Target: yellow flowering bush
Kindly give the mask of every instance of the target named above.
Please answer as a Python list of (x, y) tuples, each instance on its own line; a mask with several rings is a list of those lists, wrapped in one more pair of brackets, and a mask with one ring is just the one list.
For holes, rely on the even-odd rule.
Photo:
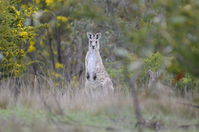
[(51, 75), (56, 78), (61, 78), (61, 74), (55, 72), (51, 72)]
[(59, 29), (60, 27), (60, 32), (61, 30), (70, 31), (71, 27), (70, 22), (72, 19), (70, 17), (62, 16), (57, 16), (56, 18), (57, 22), (56, 25)]
[(36, 50), (35, 46), (35, 42), (34, 41), (30, 41), (30, 44), (28, 48), (27, 52), (34, 52)]
[(29, 4), (26, 5), (22, 4), (21, 7), (21, 13), (23, 13), (23, 15), (27, 16), (25, 17), (30, 17), (34, 12), (35, 14), (36, 8), (36, 7), (28, 5)]
[(40, 0), (34, 0), (35, 3), (38, 4), (42, 1)]
[(60, 69), (64, 68), (64, 65), (60, 63), (56, 63), (55, 66), (56, 69)]
[[(0, 42), (0, 53), (2, 57), (0, 61), (1, 61), (0, 66), (0, 70), (1, 74), (0, 75), (0, 79), (9, 77), (13, 77), (20, 76), (21, 72), (22, 74), (26, 67), (26, 64), (28, 63), (24, 63), (23, 59), (26, 55), (26, 46), (29, 40), (33, 39), (34, 36), (35, 38), (35, 29), (31, 26), (25, 26), (24, 24), (25, 18), (29, 16), (31, 11), (27, 11), (28, 13), (25, 12), (23, 8), (19, 9), (20, 8), (11, 1), (13, 0), (6, 0), (8, 1), (2, 0), (0, 6), (0, 14), (1, 18), (0, 25), (1, 25), (0, 32), (1, 39)], [(29, 47), (28, 49), (29, 51), (33, 51), (34, 47)], [(33, 43), (32, 46), (34, 46)]]
[(28, 52), (33, 52), (37, 49), (32, 45), (30, 45), (28, 49)]
[(19, 33), (20, 36), (24, 38), (28, 38), (28, 33), (25, 31), (23, 31)]
[(54, 0), (45, 0), (45, 2), (48, 6), (49, 5), (53, 4)]
[(58, 16), (56, 17), (58, 21), (64, 22), (68, 22), (68, 18), (64, 16)]

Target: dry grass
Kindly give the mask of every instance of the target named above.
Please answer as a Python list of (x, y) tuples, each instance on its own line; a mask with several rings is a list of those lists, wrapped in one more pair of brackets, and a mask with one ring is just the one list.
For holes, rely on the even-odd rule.
[(3, 109), (7, 109), (15, 107), (23, 107), (28, 109), (37, 110), (42, 110), (47, 111), (51, 113), (57, 114), (61, 114), (65, 111), (71, 111), (69, 110), (78, 111), (82, 110), (89, 111), (95, 111), (101, 109), (101, 108), (110, 106), (115, 105), (132, 104), (131, 99), (129, 96), (126, 97), (122, 95), (122, 93), (109, 94), (108, 96), (104, 96), (102, 95), (101, 97), (93, 98), (85, 94), (84, 93), (84, 88), (82, 87), (81, 89), (77, 88), (71, 88), (69, 84), (62, 85), (61, 87), (56, 87), (51, 79), (42, 77), (26, 77), (25, 79), (23, 78), (19, 80), (12, 79), (3, 81), (1, 81), (0, 86), (0, 108)]
[(191, 106), (192, 102), (185, 98), (175, 96), (174, 94), (172, 95), (167, 94), (163, 93), (159, 93), (159, 95), (155, 95), (141, 96), (142, 107), (145, 111), (147, 110), (148, 112), (157, 114), (160, 113), (168, 114), (172, 115), (179, 116), (186, 118), (190, 118), (199, 117), (199, 109), (195, 107)]
[[(136, 122), (133, 114), (132, 103), (132, 98), (128, 95), (124, 95), (121, 91), (111, 95), (107, 96), (103, 96), (96, 98), (91, 98), (84, 94), (84, 89), (75, 88), (71, 88), (69, 84), (65, 83), (58, 87), (56, 87), (51, 79), (44, 77), (38, 77), (30, 76), (19, 79), (15, 79), (5, 80), (0, 82), (0, 110), (9, 111), (18, 108), (27, 110), (28, 112), (27, 117), (30, 111), (37, 115), (37, 113), (42, 112), (45, 118), (38, 119), (38, 118), (31, 117), (31, 119), (22, 119), (24, 111), (21, 111), (22, 115), (15, 115), (15, 112), (11, 112), (10, 116), (6, 118), (2, 117), (0, 111), (0, 126), (5, 126), (4, 128), (0, 127), (0, 132), (9, 131), (17, 131), (15, 132), (28, 131), (36, 132), (43, 131), (58, 131), (63, 132), (67, 130), (73, 132), (96, 131), (98, 130), (107, 131), (111, 130), (116, 131), (123, 131), (127, 129), (132, 129)], [(172, 127), (182, 124), (190, 124), (189, 120), (191, 121), (195, 120), (198, 121), (199, 114), (199, 110), (195, 108), (181, 104), (184, 102), (189, 103), (187, 100), (173, 96), (164, 95), (162, 92), (160, 96), (153, 97), (149, 96), (140, 96), (140, 98), (142, 109), (145, 119), (150, 119), (154, 114), (158, 119), (163, 120), (164, 124), (170, 125)], [(92, 122), (86, 119), (84, 124), (84, 119), (77, 121), (73, 118), (93, 118), (91, 117), (95, 115), (97, 120), (99, 115), (99, 125), (92, 125)], [(101, 127), (100, 122), (104, 122), (104, 119), (112, 125), (111, 127), (105, 126)], [(76, 114), (70, 117), (69, 112), (80, 113), (80, 117), (76, 117)], [(83, 114), (82, 116), (81, 113), (88, 113), (88, 117)], [(100, 116), (102, 115), (109, 117), (108, 119)], [(87, 125), (90, 123), (91, 125)], [(124, 126), (128, 126), (127, 128)]]

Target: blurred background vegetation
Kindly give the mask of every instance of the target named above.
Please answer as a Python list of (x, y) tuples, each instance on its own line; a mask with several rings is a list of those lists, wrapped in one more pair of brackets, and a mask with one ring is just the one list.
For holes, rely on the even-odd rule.
[(28, 75), (39, 75), (51, 77), (55, 83), (57, 87), (62, 87), (64, 82), (73, 86), (78, 86), (84, 81), (84, 60), (88, 45), (88, 41), (86, 36), (86, 32), (101, 32), (102, 34), (100, 51), (106, 68), (110, 75), (115, 86), (121, 89), (125, 89), (127, 83), (126, 77), (138, 76), (137, 81), (139, 87), (145, 87), (148, 79), (148, 70), (157, 71), (161, 72), (160, 80), (166, 84), (173, 87), (176, 91), (183, 95), (189, 90), (193, 94), (199, 91), (199, 25), (199, 1), (197, 0), (102, 0), (5, 0), (0, 0), (0, 79), (15, 78)]

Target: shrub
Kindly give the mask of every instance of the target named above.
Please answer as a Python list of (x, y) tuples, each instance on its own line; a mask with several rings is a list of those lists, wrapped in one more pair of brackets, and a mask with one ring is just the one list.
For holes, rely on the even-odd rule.
[(2, 78), (12, 76), (19, 76), (25, 68), (27, 63), (24, 62), (24, 56), (26, 56), (27, 44), (35, 35), (34, 32), (34, 28), (31, 26), (25, 26), (24, 23), (25, 18), (27, 15), (24, 10), (20, 9), (22, 10), (17, 9), (17, 4), (15, 3), (11, 0), (1, 0), (0, 9), (0, 27), (1, 25), (0, 32), (1, 39), (0, 42), (0, 52), (1, 56), (0, 73), (0, 78)]

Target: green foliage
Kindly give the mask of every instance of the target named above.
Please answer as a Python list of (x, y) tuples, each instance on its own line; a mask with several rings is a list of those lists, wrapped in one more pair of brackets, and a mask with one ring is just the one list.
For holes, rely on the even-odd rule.
[[(122, 44), (123, 51), (127, 51), (128, 55), (125, 54), (126, 57), (130, 56), (132, 51), (141, 58), (144, 58), (154, 52), (159, 52), (162, 56), (160, 60), (154, 61), (158, 55), (151, 58), (144, 59), (143, 67), (140, 66), (139, 70), (135, 70), (138, 72), (142, 71), (141, 73), (145, 72), (149, 69), (156, 71), (163, 66), (162, 70), (167, 74), (173, 74), (174, 76), (183, 71), (187, 74), (191, 74), (192, 79), (184, 78), (182, 83), (188, 81), (190, 83), (189, 88), (195, 89), (196, 85), (192, 85), (197, 82), (198, 78), (199, 56), (199, 48), (198, 41), (199, 27), (197, 26), (199, 22), (199, 18), (197, 15), (199, 12), (199, 4), (197, 0), (192, 0), (188, 1), (184, 0), (181, 1), (177, 0), (169, 1), (171, 0), (162, 0), (158, 1), (145, 1), (141, 2), (137, 1), (129, 2), (127, 7), (130, 11), (125, 13), (128, 18), (123, 16), (121, 19), (123, 21), (119, 23), (121, 29), (126, 37), (126, 44), (124, 47)], [(126, 60), (127, 66), (133, 62)], [(167, 57), (172, 58), (166, 60)], [(167, 73), (166, 69), (167, 70), (171, 73)], [(173, 80), (171, 78), (166, 80)], [(119, 12), (124, 13), (122, 10)], [(132, 3), (135, 6), (131, 6)], [(132, 9), (134, 12), (132, 15)], [(183, 86), (186, 84), (182, 84)]]
[(155, 53), (150, 56), (144, 60), (144, 71), (147, 72), (149, 70), (155, 71), (155, 72), (159, 70), (160, 69), (163, 62), (163, 58), (161, 54), (158, 52), (156, 53)]
[(18, 5), (11, 0), (1, 0), (0, 3), (0, 27), (1, 25), (0, 32), (1, 39), (0, 44), (0, 53), (2, 56), (0, 67), (0, 78), (4, 77), (13, 76), (19, 76), (24, 69), (25, 69), (26, 65), (23, 61), (23, 59), (26, 54), (26, 43), (30, 40), (35, 36), (34, 32), (34, 28), (30, 26), (24, 26), (24, 21), (26, 14), (22, 11), (18, 10), (16, 6)]
[(167, 43), (171, 45), (174, 49), (175, 55), (181, 67), (185, 69), (192, 74), (196, 76), (199, 76), (199, 69), (198, 71), (199, 63), (198, 59), (199, 57), (199, 44), (198, 46), (199, 38), (198, 36), (199, 32), (199, 27), (197, 26), (199, 22), (199, 18), (197, 15), (199, 12), (199, 3), (197, 0), (183, 1), (174, 0), (172, 1), (166, 0), (168, 1), (160, 1), (159, 4), (164, 7), (165, 11), (166, 19), (166, 28), (162, 29), (161, 33), (164, 38), (166, 38)]

